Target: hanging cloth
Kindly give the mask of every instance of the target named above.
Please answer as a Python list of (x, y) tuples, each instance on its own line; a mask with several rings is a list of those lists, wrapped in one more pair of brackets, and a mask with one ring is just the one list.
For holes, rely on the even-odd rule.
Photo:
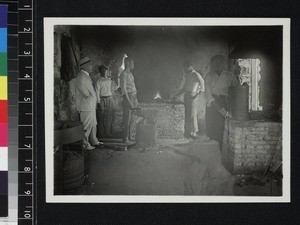
[(77, 59), (72, 43), (72, 39), (68, 35), (64, 33), (61, 37), (61, 66), (60, 70), (61, 74), (61, 79), (67, 81), (69, 81), (75, 77), (78, 71), (78, 66)]

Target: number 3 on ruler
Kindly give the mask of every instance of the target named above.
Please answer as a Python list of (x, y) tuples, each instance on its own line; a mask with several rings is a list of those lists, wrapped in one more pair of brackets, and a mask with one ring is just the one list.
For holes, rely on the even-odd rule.
[(31, 214), (27, 213), (25, 214), (24, 215), (25, 218), (30, 218), (31, 216)]

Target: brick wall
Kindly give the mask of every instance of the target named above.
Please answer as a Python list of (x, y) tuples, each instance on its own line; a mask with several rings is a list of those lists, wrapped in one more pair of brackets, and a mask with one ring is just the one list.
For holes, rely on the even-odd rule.
[(271, 167), (275, 163), (282, 160), (282, 125), (281, 123), (257, 121), (248, 121), (244, 122), (228, 119), (225, 123), (222, 154), (222, 161), (225, 167), (232, 173), (241, 173), (257, 171), (264, 171), (270, 157), (275, 150), (275, 153), (271, 162)]
[(141, 107), (143, 112), (145, 113), (150, 112), (149, 113), (153, 114), (153, 119), (155, 123), (156, 127), (156, 132), (157, 138), (162, 139), (178, 139), (183, 138), (184, 126), (184, 107), (182, 104), (178, 105), (174, 105), (165, 103), (141, 103)]

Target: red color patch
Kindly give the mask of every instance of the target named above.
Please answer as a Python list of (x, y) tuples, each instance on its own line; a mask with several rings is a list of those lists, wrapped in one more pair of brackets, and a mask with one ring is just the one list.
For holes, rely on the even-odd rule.
[(1, 100), (0, 103), (0, 123), (8, 123), (8, 106), (7, 101), (3, 100)]

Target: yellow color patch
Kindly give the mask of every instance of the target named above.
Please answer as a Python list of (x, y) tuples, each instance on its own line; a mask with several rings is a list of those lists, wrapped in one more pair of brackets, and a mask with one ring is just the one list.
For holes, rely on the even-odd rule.
[(0, 76), (0, 100), (7, 100), (7, 87), (8, 85), (7, 80), (7, 76)]

